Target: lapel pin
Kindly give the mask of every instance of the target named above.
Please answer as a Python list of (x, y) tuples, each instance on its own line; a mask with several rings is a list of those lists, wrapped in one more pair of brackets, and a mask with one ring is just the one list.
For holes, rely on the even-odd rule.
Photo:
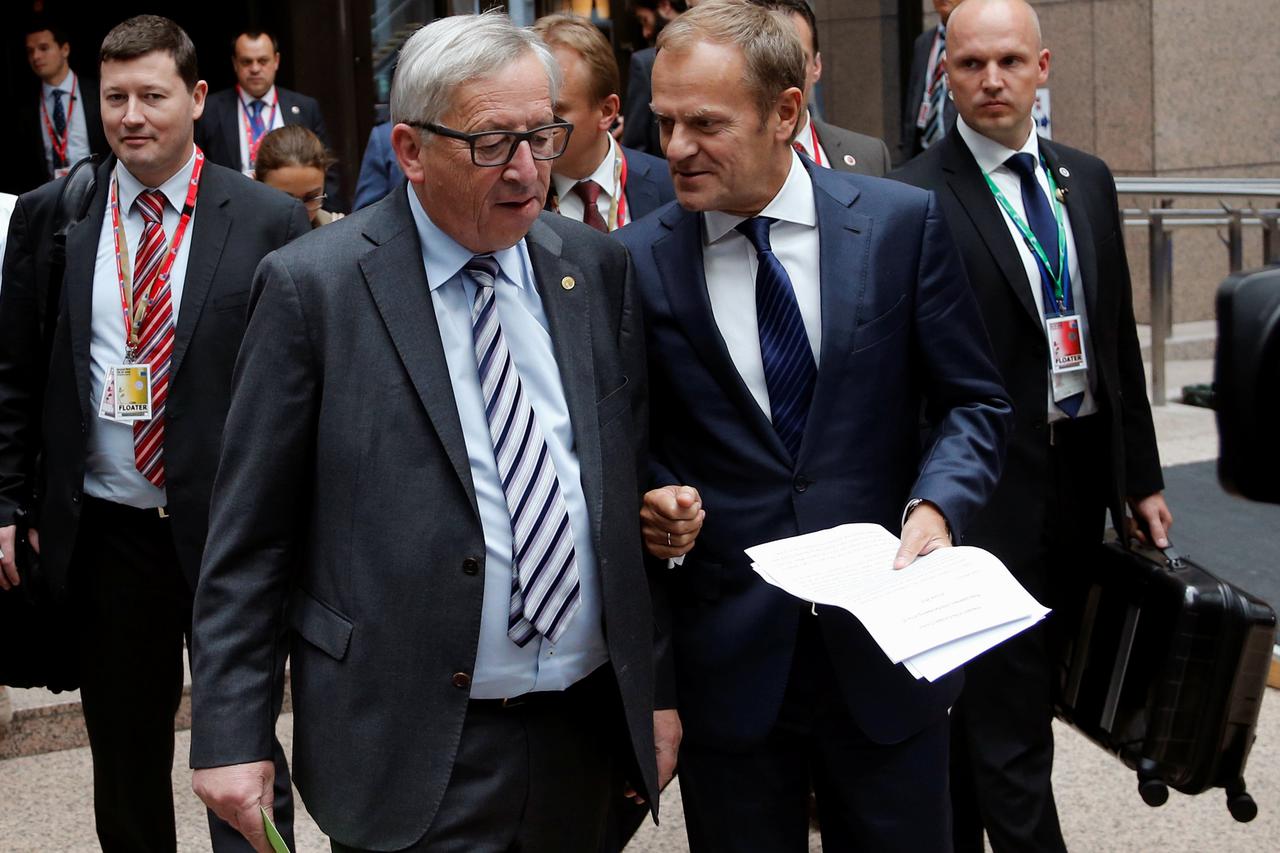
[(1060, 166), (1058, 170), (1060, 175), (1063, 177), (1070, 177), (1070, 171), (1064, 166)]
[(1067, 188), (1060, 187), (1055, 190), (1055, 195), (1059, 203), (1065, 203), (1067, 198), (1068, 192)]
[(570, 276), (566, 276), (562, 278), (561, 283), (562, 288), (567, 291), (574, 289), (576, 283), (574, 278)]
[(291, 113), (295, 115), (300, 114), (300, 107), (297, 105), (293, 105), (291, 108)]
[(843, 158), (845, 164), (852, 167), (852, 166), (856, 165), (856, 158), (850, 154), (846, 154)]

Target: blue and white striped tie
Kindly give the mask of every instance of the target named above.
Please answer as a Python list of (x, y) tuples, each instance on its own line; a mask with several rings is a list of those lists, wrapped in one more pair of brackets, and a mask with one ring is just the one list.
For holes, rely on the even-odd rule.
[(534, 411), (525, 393), (500, 326), (494, 287), (500, 268), (493, 256), (476, 256), (463, 268), (477, 286), (472, 312), (472, 326), (479, 377), (499, 474), (509, 510), (513, 535), (512, 583), (508, 635), (521, 648), (539, 634), (554, 643), (560, 639), (581, 601), (580, 582), (572, 529), (554, 465)]

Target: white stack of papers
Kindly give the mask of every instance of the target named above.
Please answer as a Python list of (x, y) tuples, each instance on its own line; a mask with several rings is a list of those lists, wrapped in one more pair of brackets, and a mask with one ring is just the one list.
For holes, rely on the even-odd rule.
[(758, 545), (746, 550), (755, 571), (766, 581), (805, 601), (842, 608), (855, 615), (893, 663), (902, 663), (915, 677), (934, 681), (987, 650), (1037, 623), (1049, 612), (1020, 585), (997, 558), (982, 549), (965, 546), (939, 549), (898, 571), (892, 567), (900, 541), (879, 524), (847, 524), (830, 529)]

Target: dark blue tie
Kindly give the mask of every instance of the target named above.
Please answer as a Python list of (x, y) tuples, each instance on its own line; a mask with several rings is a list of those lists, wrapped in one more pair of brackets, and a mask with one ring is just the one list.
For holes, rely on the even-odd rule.
[[(52, 94), (54, 98), (54, 108), (52, 118), (55, 132), (60, 144), (66, 132), (66, 114), (62, 100), (63, 91), (59, 89), (53, 89)], [(61, 168), (67, 166), (65, 151), (60, 155), (55, 149), (54, 158), (56, 167)]]
[(753, 216), (736, 227), (751, 243), (757, 252), (756, 303), (762, 360), (774, 427), (794, 460), (798, 457), (804, 429), (816, 379), (816, 364), (789, 276), (770, 247), (769, 230), (775, 219)]
[[(1040, 245), (1054, 275), (1058, 275), (1060, 266), (1058, 226), (1047, 198), (1036, 178), (1036, 160), (1030, 153), (1022, 152), (1013, 155), (1005, 161), (1005, 165), (1020, 177), (1023, 206), (1027, 222)], [(1051, 277), (1042, 266), (1040, 272), (1045, 298), (1045, 316), (1054, 316), (1059, 313), (1051, 298), (1055, 288)], [(1080, 393), (1056, 401), (1056, 405), (1071, 418), (1076, 417), (1083, 402), (1084, 394)], [(1068, 277), (1063, 275), (1063, 300), (1070, 300)]]

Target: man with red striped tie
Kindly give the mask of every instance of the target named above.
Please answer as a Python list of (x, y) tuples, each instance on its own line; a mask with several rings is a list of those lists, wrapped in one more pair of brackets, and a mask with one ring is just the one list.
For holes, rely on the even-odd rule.
[[(261, 257), (310, 229), (303, 207), (285, 196), (209, 162), (193, 141), (193, 125), (203, 109), (207, 84), (198, 78), (194, 47), (185, 32), (164, 17), (138, 16), (114, 28), (101, 45), (101, 112), (112, 156), (97, 169), (90, 207), (67, 234), (65, 276), (51, 281), (49, 251), (62, 179), (21, 197), (13, 214), (0, 298), (0, 593), (12, 596), (14, 586), (39, 580), (75, 607), (74, 633), (79, 659), (81, 696), (93, 759), (97, 832), (104, 851), (171, 851), (176, 845), (171, 783), (174, 719), (183, 690), (182, 648), (190, 633), (192, 606), (233, 367), (245, 326), (251, 277)], [(291, 807), (283, 754), (277, 743), (276, 816), (288, 826)], [(211, 817), (215, 850), (248, 849), (235, 830)], [(15, 559), (15, 544), (24, 540), (41, 561), (38, 579), (27, 574), (32, 563)], [(15, 520), (28, 519), (21, 538)]]

